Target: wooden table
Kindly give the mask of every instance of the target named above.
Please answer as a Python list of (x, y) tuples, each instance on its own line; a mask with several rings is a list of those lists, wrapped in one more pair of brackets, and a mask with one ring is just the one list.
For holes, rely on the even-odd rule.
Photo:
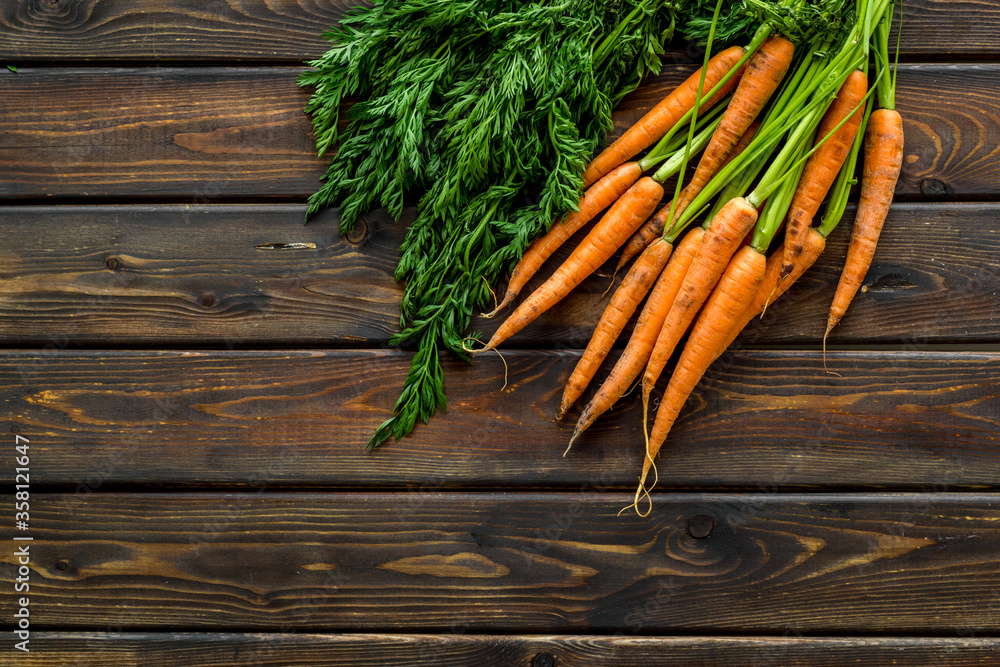
[[(626, 400), (563, 458), (569, 426), (553, 421), (559, 390), (592, 328), (607, 280), (594, 278), (564, 304), (510, 342), (508, 384), (497, 356), (446, 364), (449, 409), (405, 440), (367, 453), (363, 442), (391, 410), (409, 355), (390, 347), (400, 290), (391, 277), (403, 228), (376, 211), (351, 238), (338, 238), (334, 211), (303, 227), (304, 202), (325, 167), (314, 153), (296, 74), (326, 48), (318, 33), (338, 19), (347, 1), (0, 0), (0, 65), (0, 119), (0, 385), (4, 545), (0, 562), (4, 665), (75, 665), (946, 665), (1000, 664), (1000, 295), (1000, 4), (995, 0), (907, 0), (897, 97), (907, 133), (903, 176), (866, 289), (831, 339), (826, 375), (818, 345), (849, 229), (838, 229), (821, 261), (715, 365), (694, 395), (663, 454), (650, 517), (616, 513), (629, 502), (641, 459), (638, 400)], [(628, 98), (616, 119), (623, 127), (693, 68), (680, 52), (663, 74)], [(15, 530), (15, 467), (30, 468), (28, 528)], [(14, 648), (23, 596), (29, 599), (29, 654)], [(28, 466), (14, 449), (27, 441)]]

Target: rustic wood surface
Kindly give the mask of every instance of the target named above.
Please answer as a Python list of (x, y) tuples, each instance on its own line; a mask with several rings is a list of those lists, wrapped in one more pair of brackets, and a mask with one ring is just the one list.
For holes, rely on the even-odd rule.
[[(0, 645), (0, 664), (49, 665), (532, 665), (1000, 665), (1000, 534), (997, 530), (1000, 414), (1000, 5), (997, 0), (904, 0), (897, 99), (906, 131), (903, 177), (866, 288), (829, 341), (827, 374), (819, 347), (825, 313), (849, 234), (848, 222), (832, 236), (822, 260), (715, 364), (691, 398), (664, 451), (650, 517), (617, 512), (630, 502), (643, 452), (638, 400), (629, 396), (561, 457), (570, 429), (553, 418), (560, 387), (587, 341), (609, 279), (599, 276), (508, 344), (505, 367), (497, 355), (446, 363), (449, 409), (402, 441), (369, 453), (362, 448), (373, 427), (389, 415), (410, 357), (388, 347), (401, 290), (391, 277), (404, 228), (376, 210), (350, 238), (338, 237), (336, 210), (303, 227), (304, 200), (317, 186), (327, 160), (316, 157), (297, 74), (327, 47), (320, 34), (352, 4), (343, 0), (229, 0), (201, 4), (175, 0), (0, 0), (0, 66), (0, 123), (0, 445), (0, 506), (15, 507), (14, 435), (30, 439), (30, 543), (30, 563), (31, 654)], [(692, 70), (697, 49), (677, 43), (662, 73), (627, 98), (614, 116), (618, 133)], [(18, 558), (11, 547), (0, 553), (0, 630), (14, 638)], [(499, 322), (477, 319), (473, 328), (489, 334)]]
[[(258, 62), (295, 64), (321, 56), (328, 46), (319, 34), (335, 23), (353, 3), (343, 0), (324, 2), (309, 0), (231, 0), (196, 7), (178, 0), (49, 0), (41, 2), (0, 1), (0, 60), (9, 61), (49, 62), (78, 61), (99, 63), (141, 60), (151, 62)], [(905, 26), (900, 45), (902, 59), (979, 59), (1000, 55), (1000, 43), (994, 38), (1000, 28), (1000, 11), (994, 3), (971, 0), (904, 0)], [(691, 50), (679, 49), (668, 54), (672, 58), (690, 60)]]
[(457, 667), (465, 665), (505, 665), (577, 667), (650, 667), (703, 667), (721, 665), (752, 665), (756, 667), (841, 667), (850, 663), (876, 667), (967, 667), (999, 664), (1000, 639), (977, 637), (971, 631), (963, 636), (943, 638), (806, 638), (791, 633), (784, 637), (680, 637), (565, 635), (470, 635), (460, 628), (446, 634), (290, 634), (67, 632), (39, 632), (39, 650), (21, 658), (19, 664), (28, 667), (49, 667), (54, 664), (93, 667), (145, 667), (150, 664), (197, 665), (208, 667), (277, 667), (317, 665), (325, 667), (372, 667), (390, 665)]
[[(410, 362), (404, 353), (386, 350), (346, 351), (303, 350), (263, 352), (9, 351), (0, 365), (0, 403), (16, 428), (33, 442), (35, 482), (66, 490), (105, 490), (131, 484), (186, 485), (197, 483), (255, 488), (320, 485), (429, 488), (456, 486), (497, 487), (633, 487), (642, 462), (641, 406), (632, 396), (584, 435), (568, 457), (562, 457), (577, 412), (562, 423), (555, 421), (560, 385), (580, 356), (575, 350), (508, 353), (508, 386), (503, 388), (504, 367), (494, 355), (470, 366), (457, 361), (446, 366), (449, 409), (403, 441), (369, 452), (363, 448), (371, 431), (387, 417)], [(1000, 431), (1000, 352), (834, 352), (827, 363), (844, 377), (826, 374), (819, 352), (744, 351), (720, 360), (698, 387), (669, 441), (659, 472), (660, 488), (895, 488), (912, 490), (996, 487), (1000, 469), (996, 453)], [(13, 468), (7, 468), (0, 479), (13, 483)]]
[[(301, 200), (316, 190), (326, 162), (315, 155), (308, 117), (301, 111), (309, 94), (295, 84), (302, 67), (95, 68), (21, 67), (16, 74), (6, 71), (3, 80), (4, 103), (0, 109), (0, 199), (90, 198), (153, 198), (196, 204), (239, 199), (292, 198)], [(997, 198), (1000, 194), (1000, 99), (1000, 64), (912, 64), (899, 67), (897, 99), (906, 135), (904, 167), (896, 192), (901, 197), (937, 200), (956, 198)], [(619, 131), (632, 123), (691, 72), (690, 65), (667, 66), (662, 74), (625, 99), (614, 116)]]
[[(302, 205), (243, 205), (165, 206), (0, 206), (9, 244), (0, 251), (0, 336), (11, 345), (164, 345), (226, 348), (260, 346), (383, 346), (398, 329), (398, 305), (402, 290), (392, 276), (405, 229), (382, 211), (372, 212), (347, 239), (339, 237), (335, 212), (326, 212), (304, 227)], [(911, 347), (934, 343), (1000, 343), (1000, 203), (898, 203), (892, 209), (874, 263), (848, 315), (830, 338), (829, 344), (881, 344)], [(820, 343), (830, 299), (838, 280), (854, 210), (852, 206), (815, 267), (740, 338), (740, 346)], [(608, 277), (593, 276), (558, 306), (510, 340), (508, 347), (549, 347), (584, 348), (607, 300)], [(528, 287), (539, 284), (569, 252), (564, 247)], [(490, 334), (501, 321), (477, 318), (472, 329)]]
[[(1000, 541), (996, 516), (1000, 496), (992, 494), (782, 495), (654, 494), (649, 517), (619, 511), (632, 501), (632, 493), (386, 493), (372, 492), (310, 494), (39, 494), (33, 496), (31, 610), (38, 629), (113, 627), (117, 629), (358, 630), (374, 628), (438, 632), (461, 626), (471, 632), (616, 631), (659, 633), (678, 631), (785, 633), (923, 632), (954, 636), (959, 630), (990, 634), (1000, 631), (1000, 579), (995, 560)], [(17, 595), (6, 585), (0, 596), (9, 609)], [(5, 571), (13, 567), (14, 554), (0, 556)]]

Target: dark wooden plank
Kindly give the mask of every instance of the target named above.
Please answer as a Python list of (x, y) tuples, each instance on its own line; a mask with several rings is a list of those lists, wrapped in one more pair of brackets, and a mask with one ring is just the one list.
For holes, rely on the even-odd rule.
[[(564, 424), (554, 421), (560, 389), (578, 357), (572, 352), (509, 353), (506, 389), (503, 364), (492, 354), (469, 367), (457, 361), (445, 364), (450, 407), (402, 441), (368, 452), (363, 448), (371, 432), (390, 413), (409, 363), (406, 354), (388, 351), (305, 351), (283, 352), (6, 352), (0, 361), (0, 415), (9, 420), (0, 430), (12, 442), (11, 428), (31, 442), (34, 482), (87, 492), (129, 484), (222, 485), (256, 488), (296, 486), (408, 487), (428, 490), (459, 486), (493, 487), (633, 488), (642, 460), (641, 406), (633, 395), (596, 423), (567, 457), (562, 456), (576, 412)], [(1000, 353), (832, 352), (827, 361), (843, 378), (825, 373), (819, 352), (757, 352), (728, 355), (713, 367), (689, 401), (661, 456), (659, 488), (838, 488), (942, 489), (995, 487), (1000, 476), (997, 441), (1000, 430)], [(14, 465), (2, 469), (0, 480), (13, 483)]]
[[(5, 104), (0, 109), (0, 199), (55, 197), (155, 197), (202, 203), (222, 197), (290, 197), (303, 199), (316, 189), (325, 161), (315, 157), (309, 136), (309, 120), (302, 111), (308, 93), (294, 83), (300, 68), (156, 68), (150, 69), (24, 68), (4, 79)], [(994, 92), (1000, 87), (1000, 65), (901, 65), (897, 104), (906, 121), (906, 161), (897, 194), (910, 198), (997, 197), (1000, 165), (1000, 104)], [(664, 73), (628, 97), (615, 117), (619, 130), (631, 123), (690, 72), (691, 66), (666, 67)]]
[(321, 55), (329, 46), (320, 33), (338, 21), (345, 9), (355, 3), (345, 0), (318, 2), (311, 0), (230, 0), (224, 2), (194, 3), (175, 0), (65, 0), (38, 2), (16, 2), (3, 0), (0, 4), (0, 57), (4, 62), (25, 61), (36, 63), (76, 61), (102, 63), (118, 61), (179, 62), (203, 62), (210, 65), (236, 61), (280, 62), (296, 64)]
[(65, 345), (84, 341), (103, 346), (146, 344), (165, 339), (180, 345), (242, 347), (255, 344), (322, 345), (384, 346), (397, 327), (400, 290), (393, 277), (403, 230), (380, 211), (368, 216), (370, 230), (347, 239), (338, 236), (336, 215), (326, 212), (303, 226), (304, 207), (290, 205), (216, 206), (142, 206), (5, 207), (0, 212), (0, 234), (10, 239), (0, 270), (7, 297), (0, 302), (5, 342)]
[[(37, 62), (59, 61), (108, 62), (139, 59), (155, 62), (205, 62), (209, 64), (230, 61), (296, 62), (319, 56), (327, 48), (319, 33), (335, 23), (352, 2), (345, 0), (325, 3), (297, 0), (240, 0), (193, 6), (178, 0), (65, 0), (54, 2), (20, 2), (0, 1), (0, 59)], [(902, 60), (921, 58), (981, 58), (1000, 55), (1000, 44), (994, 37), (1000, 29), (1000, 11), (994, 3), (969, 0), (907, 0), (900, 48)], [(670, 59), (691, 58), (689, 49), (670, 53)]]
[[(905, 0), (896, 4), (895, 27), (899, 28), (901, 7), (903, 29), (899, 42), (901, 60), (911, 60), (919, 58), (950, 59), (960, 58), (981, 59), (996, 58), (1000, 53), (1000, 43), (996, 38), (1000, 24), (1000, 5), (991, 0)], [(895, 30), (890, 38), (891, 44), (895, 45), (897, 36)]]
[(151, 665), (210, 665), (214, 667), (285, 667), (291, 664), (354, 667), (401, 665), (448, 667), (487, 665), (558, 665), (562, 667), (647, 667), (653, 662), (662, 667), (727, 667), (733, 665), (782, 665), (788, 667), (840, 667), (846, 664), (906, 667), (994, 665), (1000, 663), (1000, 639), (967, 636), (923, 638), (708, 637), (678, 637), (616, 636), (559, 635), (555, 636), (466, 634), (459, 626), (450, 634), (295, 634), (40, 632), (31, 636), (31, 654), (19, 656), (18, 664), (27, 667), (85, 663), (90, 667), (147, 667)]
[[(1000, 580), (995, 561), (1000, 539), (996, 518), (1000, 496), (992, 494), (818, 495), (654, 495), (650, 517), (618, 512), (633, 494), (576, 494), (123, 494), (31, 494), (30, 537), (30, 609), (33, 629), (198, 629), (440, 632), (459, 627), (471, 632), (634, 631), (663, 634), (677, 630), (714, 633), (906, 633), (953, 634), (960, 628), (990, 635), (1000, 630), (996, 606)], [(7, 609), (14, 607), (15, 549), (0, 556), (3, 585), (0, 598)]]
[[(335, 212), (327, 212), (303, 227), (303, 207), (293, 205), (215, 206), (0, 207), (0, 234), (8, 243), (0, 252), (0, 341), (7, 346), (66, 346), (173, 345), (225, 347), (279, 346), (383, 346), (397, 329), (400, 288), (392, 276), (406, 225), (393, 223), (383, 211), (372, 212), (349, 240), (338, 237)], [(1000, 272), (994, 259), (1000, 254), (1000, 204), (896, 204), (892, 209), (864, 292), (859, 295), (829, 343), (913, 345), (938, 342), (987, 343), (1000, 341)], [(818, 344), (845, 251), (853, 209), (848, 210), (843, 228), (836, 231), (818, 264), (739, 339), (740, 346), (775, 344)], [(606, 302), (608, 279), (595, 276), (550, 312), (510, 340), (510, 346), (584, 347)], [(472, 329), (492, 333), (501, 320), (477, 319)], [(571, 243), (540, 274), (534, 286), (566, 256)]]
[(3, 81), (5, 101), (0, 114), (0, 198), (41, 197), (171, 197), (187, 203), (205, 204), (223, 197), (301, 197), (316, 188), (327, 161), (316, 158), (308, 117), (302, 112), (309, 93), (296, 85), (297, 68), (155, 68), (103, 69), (23, 68)]

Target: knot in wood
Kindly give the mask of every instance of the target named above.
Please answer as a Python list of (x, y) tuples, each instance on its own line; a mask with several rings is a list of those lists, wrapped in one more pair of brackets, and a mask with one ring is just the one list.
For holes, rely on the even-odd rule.
[(936, 179), (931, 178), (922, 180), (920, 184), (921, 193), (926, 196), (941, 197), (951, 193), (951, 188), (945, 183)]
[(349, 243), (356, 246), (362, 245), (368, 239), (368, 226), (364, 218), (359, 218), (355, 223), (353, 228), (348, 234), (346, 238)]
[(58, 561), (56, 566), (59, 571), (66, 571), (68, 567), (68, 563), (64, 560), (59, 560), (61, 561)]
[(201, 304), (206, 308), (210, 307), (215, 304), (214, 298), (211, 294), (205, 293), (201, 298)]
[(119, 259), (115, 257), (111, 257), (106, 260), (106, 265), (109, 270), (115, 271), (121, 268), (121, 263)]
[(554, 667), (555, 661), (554, 657), (546, 653), (540, 653), (536, 655), (532, 661), (532, 667)]
[(715, 526), (715, 520), (712, 516), (705, 514), (700, 514), (689, 519), (687, 529), (689, 535), (696, 539), (703, 539), (709, 536), (712, 532)]

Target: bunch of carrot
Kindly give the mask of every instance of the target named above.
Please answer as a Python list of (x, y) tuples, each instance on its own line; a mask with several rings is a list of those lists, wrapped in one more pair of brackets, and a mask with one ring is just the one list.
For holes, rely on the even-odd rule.
[[(501, 308), (507, 306), (554, 251), (602, 210), (609, 209), (551, 277), (520, 303), (485, 346), (491, 350), (535, 320), (625, 246), (618, 268), (637, 257), (611, 298), (590, 341), (566, 385), (558, 412), (561, 419), (584, 393), (633, 314), (646, 299), (631, 336), (609, 375), (582, 410), (569, 445), (641, 378), (646, 450), (635, 503), (647, 492), (647, 478), (673, 424), (701, 377), (751, 320), (778, 298), (815, 262), (844, 212), (861, 145), (865, 145), (860, 202), (845, 266), (831, 306), (826, 334), (840, 321), (872, 262), (876, 241), (890, 205), (902, 159), (902, 122), (894, 107), (894, 84), (887, 47), (894, 0), (857, 0), (844, 11), (854, 12), (848, 28), (834, 40), (829, 33), (807, 35), (778, 22), (764, 22), (746, 47), (733, 46), (710, 58), (714, 22), (703, 66), (592, 161), (584, 175), (586, 190), (578, 208), (531, 247), (514, 271)], [(651, 429), (647, 431), (648, 404), (660, 377), (684, 335), (688, 338), (661, 398)], [(663, 182), (679, 174), (672, 200), (656, 212), (664, 196)], [(688, 159), (704, 149), (689, 181), (684, 179)], [(869, 91), (868, 67), (873, 53), (875, 87)], [(812, 225), (824, 200), (829, 200), (819, 226)], [(710, 211), (702, 224), (687, 231), (704, 211)], [(682, 127), (687, 126), (687, 140), (677, 138)], [(785, 238), (771, 249), (781, 228)], [(880, 109), (872, 112), (875, 91)], [(658, 165), (651, 177), (641, 174)]]

